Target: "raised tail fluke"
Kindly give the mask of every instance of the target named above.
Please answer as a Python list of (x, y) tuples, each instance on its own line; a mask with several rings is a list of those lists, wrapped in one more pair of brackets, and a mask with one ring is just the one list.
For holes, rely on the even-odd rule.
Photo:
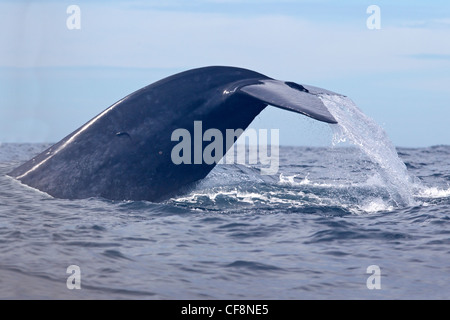
[(337, 123), (336, 119), (331, 114), (322, 102), (317, 95), (320, 94), (336, 94), (332, 92), (324, 89), (311, 86), (305, 86), (290, 82), (268, 79), (260, 80), (257, 82), (259, 83), (242, 86), (239, 90), (244, 93), (268, 104), (277, 107), (302, 114), (317, 120), (329, 123)]
[[(117, 102), (57, 143), (12, 171), (8, 174), (23, 183), (58, 198), (75, 199), (98, 197), (114, 200), (139, 200), (160, 201), (182, 192), (195, 182), (205, 177), (214, 167), (218, 161), (204, 161), (203, 156), (214, 145), (214, 154), (225, 154), (232, 145), (227, 140), (229, 129), (236, 133), (245, 130), (254, 118), (268, 105), (299, 113), (323, 122), (338, 123), (319, 98), (323, 94), (335, 94), (323, 89), (273, 79), (254, 71), (235, 67), (212, 66), (190, 70), (167, 77), (134, 92)], [(209, 145), (203, 133), (212, 132), (223, 139), (215, 138)]]

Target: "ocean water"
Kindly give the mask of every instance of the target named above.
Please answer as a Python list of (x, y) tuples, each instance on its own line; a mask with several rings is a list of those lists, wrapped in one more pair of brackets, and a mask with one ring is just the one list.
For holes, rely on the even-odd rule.
[[(5, 174), (47, 148), (49, 144), (0, 144), (0, 299), (450, 299), (450, 146), (436, 146), (425, 148), (394, 148), (383, 130), (345, 97), (322, 98), (340, 124), (333, 125), (334, 141), (330, 147), (279, 147), (279, 173), (273, 176), (261, 175), (258, 165), (220, 164), (188, 193), (159, 203), (140, 201), (113, 201), (95, 198), (80, 200), (56, 199), (19, 183)], [(78, 265), (80, 289), (69, 289), (73, 275), (68, 267)]]
[[(189, 194), (160, 203), (124, 201), (120, 202), (99, 199), (71, 200), (56, 199), (20, 184), (4, 174), (49, 146), (44, 144), (2, 144), (0, 148), (0, 298), (51, 299), (350, 299), (450, 299), (449, 279), (450, 271), (450, 146), (398, 150), (411, 175), (419, 179), (411, 205), (398, 204), (380, 175), (376, 166), (356, 148), (348, 147), (313, 148), (299, 147), (280, 147), (280, 176), (261, 176), (257, 168), (240, 165), (220, 165)], [(80, 269), (81, 290), (67, 290), (66, 281), (71, 274), (66, 272), (69, 265), (77, 265)], [(370, 265), (379, 266), (381, 289), (368, 289), (367, 282), (372, 273), (366, 273)]]

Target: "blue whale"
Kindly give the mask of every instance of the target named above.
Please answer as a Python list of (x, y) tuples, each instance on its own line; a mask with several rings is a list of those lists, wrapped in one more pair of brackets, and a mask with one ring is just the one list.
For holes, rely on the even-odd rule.
[[(214, 168), (215, 164), (175, 164), (171, 158), (171, 151), (177, 142), (172, 141), (171, 136), (175, 129), (183, 128), (194, 134), (194, 121), (201, 121), (204, 130), (215, 128), (224, 134), (227, 129), (246, 129), (253, 119), (268, 105), (299, 113), (323, 122), (337, 123), (319, 98), (318, 94), (336, 94), (325, 89), (276, 80), (254, 71), (234, 67), (212, 66), (189, 70), (165, 78), (132, 93), (115, 103), (59, 142), (12, 171), (8, 175), (31, 187), (35, 188), (57, 198), (76, 199), (99, 197), (114, 200), (145, 200), (158, 202), (184, 192), (195, 182), (205, 177)], [(231, 146), (224, 146), (224, 152)]]

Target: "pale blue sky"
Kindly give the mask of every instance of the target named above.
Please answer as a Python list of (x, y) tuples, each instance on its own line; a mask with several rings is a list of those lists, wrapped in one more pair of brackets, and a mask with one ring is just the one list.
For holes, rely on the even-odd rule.
[[(0, 142), (56, 142), (125, 95), (161, 78), (186, 69), (210, 65), (229, 65), (252, 69), (274, 78), (318, 86), (347, 95), (368, 115), (382, 125), (395, 145), (413, 147), (450, 143), (450, 3), (446, 1), (310, 1), (269, 0), (112, 1), (0, 1)], [(253, 127), (280, 128), (280, 143), (290, 145), (325, 145), (330, 143), (330, 131), (327, 125), (276, 108), (267, 108), (253, 123)], [(373, 3), (381, 8), (381, 30), (368, 30), (366, 8)], [(67, 30), (67, 6), (77, 4), (81, 10), (81, 30)]]

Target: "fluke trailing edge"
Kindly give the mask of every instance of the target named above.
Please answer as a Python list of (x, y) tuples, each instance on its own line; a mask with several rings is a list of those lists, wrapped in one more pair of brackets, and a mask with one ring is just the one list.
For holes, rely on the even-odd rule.
[[(317, 95), (336, 93), (310, 86), (275, 80), (254, 71), (232, 67), (213, 66), (189, 70), (163, 79), (134, 92), (114, 104), (62, 140), (8, 174), (25, 184), (58, 198), (75, 199), (98, 197), (115, 200), (141, 200), (160, 201), (182, 192), (194, 182), (204, 178), (216, 164), (175, 164), (171, 158), (171, 151), (177, 143), (170, 139), (174, 130), (182, 128), (193, 134), (195, 121), (202, 121), (203, 130), (218, 129), (224, 136), (227, 129), (246, 129), (253, 119), (268, 105), (299, 113), (324, 122), (337, 123)], [(231, 147), (224, 142), (224, 151)]]

